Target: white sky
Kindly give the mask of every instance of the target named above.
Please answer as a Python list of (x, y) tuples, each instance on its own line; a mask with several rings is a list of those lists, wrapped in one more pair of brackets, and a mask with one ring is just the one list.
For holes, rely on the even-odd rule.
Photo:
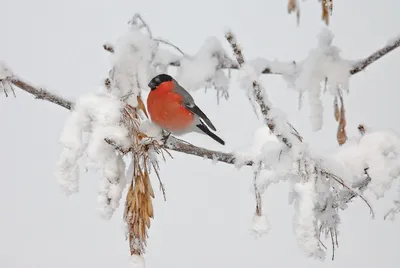
[[(229, 26), (234, 30), (247, 58), (261, 57), (284, 60), (302, 60), (316, 43), (316, 36), (323, 25), (320, 19), (320, 5), (313, 0), (302, 3), (301, 25), (297, 27), (294, 15), (288, 16), (286, 12), (287, 0), (199, 1), (171, 0), (167, 1), (43, 0), (0, 0), (0, 57), (19, 75), (36, 84), (73, 99), (83, 93), (96, 89), (108, 72), (109, 60), (102, 48), (104, 41), (113, 42), (125, 29), (127, 22), (135, 12), (140, 12), (151, 27), (154, 35), (167, 38), (188, 53), (195, 53), (207, 36), (216, 35), (229, 50), (223, 38), (224, 27)], [(273, 187), (266, 193), (265, 204), (272, 229), (268, 235), (258, 239), (254, 238), (249, 231), (254, 205), (251, 189), (251, 169), (244, 168), (239, 171), (231, 166), (220, 163), (216, 165), (196, 157), (173, 153), (175, 159), (161, 165), (163, 180), (167, 188), (167, 202), (163, 202), (161, 193), (157, 193), (155, 208), (156, 219), (152, 223), (146, 258), (148, 267), (232, 267), (374, 267), (397, 268), (400, 233), (398, 222), (385, 222), (382, 218), (394, 195), (390, 194), (388, 199), (376, 201), (371, 195), (377, 215), (375, 220), (370, 219), (368, 210), (362, 202), (358, 201), (343, 212), (336, 260), (321, 262), (307, 259), (297, 245), (292, 228), (293, 209), (287, 202), (288, 186), (284, 184)], [(95, 209), (99, 175), (92, 172), (82, 174), (81, 193), (68, 199), (60, 190), (53, 175), (56, 161), (61, 150), (58, 140), (68, 112), (63, 108), (33, 98), (19, 90), (17, 99), (0, 97), (0, 161), (2, 185), (0, 189), (0, 268), (128, 267), (129, 249), (122, 228), (122, 209), (118, 210), (109, 222), (101, 220)], [(352, 59), (364, 57), (400, 33), (400, 0), (361, 0), (343, 1), (335, 0), (331, 28), (335, 35), (334, 43), (341, 48), (345, 57)], [(356, 125), (364, 123), (374, 128), (390, 128), (400, 131), (397, 123), (399, 91), (398, 80), (400, 64), (400, 50), (396, 50), (351, 79), (349, 96), (345, 96), (349, 134), (356, 134)], [(214, 91), (197, 91), (194, 95), (200, 107), (205, 110), (227, 143), (225, 149), (205, 136), (187, 135), (188, 140), (203, 147), (229, 151), (242, 148), (250, 144), (252, 134), (262, 123), (256, 118), (243, 92), (233, 83), (230, 93), (231, 98), (217, 106)], [(315, 150), (328, 150), (336, 147), (336, 126), (334, 122), (331, 97), (325, 96), (325, 113), (323, 131), (311, 133), (306, 104), (301, 112), (297, 112), (297, 96), (279, 77), (269, 76), (262, 78), (272, 102), (288, 114), (289, 119)]]

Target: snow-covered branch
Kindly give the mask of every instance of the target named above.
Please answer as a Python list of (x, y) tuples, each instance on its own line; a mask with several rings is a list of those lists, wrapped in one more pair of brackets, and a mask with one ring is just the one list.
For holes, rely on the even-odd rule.
[(231, 31), (227, 31), (225, 36), (232, 48), (239, 65), (246, 73), (242, 83), (243, 87), (252, 92), (252, 96), (259, 107), (264, 118), (265, 123), (274, 135), (290, 149), (294, 143), (295, 144), (302, 141), (302, 138), (289, 122), (285, 124), (285, 118), (279, 117), (283, 115), (278, 110), (274, 109), (268, 99), (265, 91), (257, 80), (258, 80), (257, 72), (255, 70), (252, 66), (247, 66), (243, 67), (245, 64), (244, 56), (240, 47), (238, 44), (234, 35)]
[[(381, 58), (386, 55), (400, 46), (400, 35), (387, 42), (387, 44), (381, 48), (367, 56), (363, 59), (359, 60), (353, 60), (352, 66), (350, 67), (349, 72), (350, 75), (354, 75), (362, 71), (370, 65)], [(299, 72), (299, 67), (302, 61), (281, 62), (279, 61), (264, 60), (264, 64), (260, 66), (261, 70), (261, 74), (289, 75), (295, 74)], [(223, 69), (240, 69), (239, 64), (229, 60), (225, 60), (219, 63), (219, 67)], [(172, 66), (177, 67), (181, 66), (181, 60), (176, 60), (169, 63)]]
[(351, 76), (360, 72), (373, 63), (390, 52), (394, 50), (400, 46), (400, 35), (387, 42), (387, 44), (383, 47), (362, 60), (360, 60), (355, 63), (350, 71)]
[[(164, 144), (165, 148), (171, 150), (200, 157), (209, 159), (215, 161), (223, 162), (229, 164), (234, 164), (237, 157), (233, 154), (210, 150), (190, 144), (170, 135), (168, 138), (167, 143)], [(63, 97), (57, 95), (45, 90), (38, 88), (18, 77), (14, 76), (10, 79), (10, 83), (27, 92), (33, 95), (36, 99), (40, 99), (44, 100), (49, 101), (67, 109), (71, 110), (74, 104), (73, 102), (68, 100)], [(104, 142), (106, 142), (116, 147), (117, 151), (121, 151), (121, 148), (114, 142), (108, 139)], [(253, 162), (250, 160), (243, 160), (242, 164), (247, 165), (253, 165)]]
[[(166, 143), (162, 145), (165, 147), (163, 148), (175, 151), (191, 155), (209, 159), (213, 161), (236, 165), (237, 167), (248, 166), (253, 166), (255, 162), (254, 157), (246, 156), (240, 153), (229, 153), (211, 150), (193, 145), (170, 135)], [(67, 109), (70, 110), (74, 107), (74, 103), (60, 96), (36, 87), (20, 78), (14, 77), (9, 81), (19, 88), (33, 95), (37, 99), (49, 101)], [(130, 150), (125, 143), (125, 148), (123, 148), (110, 138), (106, 138), (103, 142), (109, 144), (115, 148), (115, 150), (119, 151), (125, 154)], [(367, 185), (371, 180), (369, 176), (364, 180), (358, 182), (356, 188), (365, 189)], [(348, 202), (358, 194), (351, 192), (345, 202)], [(330, 173), (326, 171), (322, 171), (324, 176)]]

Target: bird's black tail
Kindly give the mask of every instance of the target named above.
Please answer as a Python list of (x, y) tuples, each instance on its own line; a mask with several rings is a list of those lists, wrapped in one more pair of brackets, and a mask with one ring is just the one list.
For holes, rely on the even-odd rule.
[(219, 137), (215, 134), (209, 130), (207, 126), (203, 124), (197, 124), (196, 126), (206, 134), (216, 141), (222, 145), (225, 145), (225, 142)]

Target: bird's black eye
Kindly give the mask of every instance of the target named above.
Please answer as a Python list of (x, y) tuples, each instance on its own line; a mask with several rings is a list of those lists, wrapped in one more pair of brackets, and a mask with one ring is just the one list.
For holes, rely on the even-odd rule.
[(153, 90), (156, 89), (160, 84), (164, 82), (171, 81), (173, 80), (171, 76), (167, 74), (160, 74), (151, 79), (151, 80), (148, 85), (152, 91)]

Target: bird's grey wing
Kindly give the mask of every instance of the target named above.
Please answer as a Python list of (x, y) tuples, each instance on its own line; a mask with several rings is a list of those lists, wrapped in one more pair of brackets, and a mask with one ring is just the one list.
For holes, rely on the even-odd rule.
[(215, 127), (210, 120), (204, 113), (195, 103), (193, 97), (182, 87), (177, 83), (176, 83), (174, 91), (179, 94), (183, 97), (183, 103), (188, 110), (189, 110), (200, 117), (213, 131), (217, 131)]

